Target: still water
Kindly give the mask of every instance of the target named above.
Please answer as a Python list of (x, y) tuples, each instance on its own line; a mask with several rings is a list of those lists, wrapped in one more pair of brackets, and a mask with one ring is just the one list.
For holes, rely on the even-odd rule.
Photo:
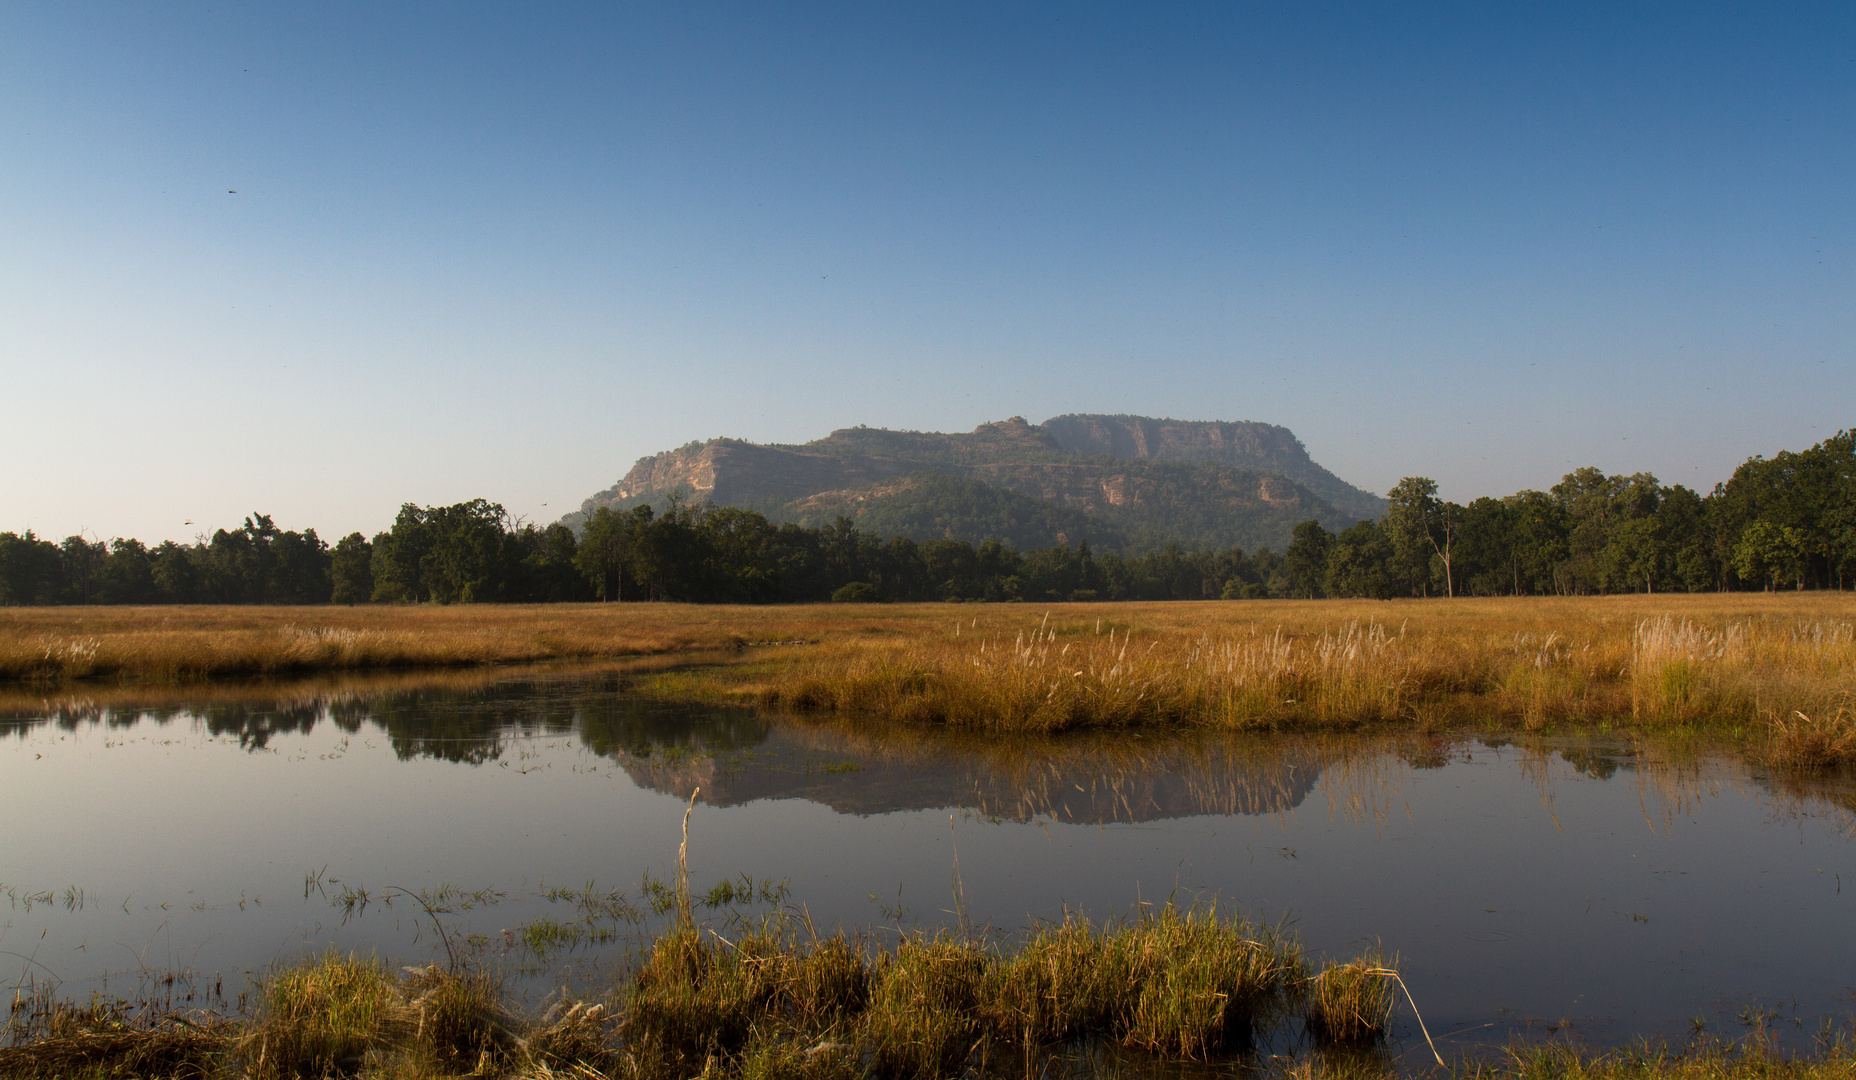
[[(695, 891), (746, 875), (766, 897), (735, 907), (748, 916), (786, 905), (824, 928), (957, 927), (1004, 934), (1072, 910), (1109, 918), (1148, 903), (1217, 901), (1292, 927), (1313, 953), (1349, 957), (1376, 943), (1397, 957), (1426, 1023), (1447, 1050), (1529, 1036), (1611, 1045), (1642, 1036), (1679, 1042), (1696, 1028), (1733, 1039), (1755, 1023), (1800, 1046), (1825, 1024), (1847, 1024), (1856, 977), (1856, 776), (1771, 774), (1727, 749), (1608, 736), (1100, 735), (1025, 741), (767, 715), (750, 709), (667, 705), (625, 695), (622, 673), (585, 669), (202, 691), (159, 701), (13, 700), (0, 716), (0, 978), (57, 981), (63, 994), (220, 991), (231, 1002), (264, 967), (332, 945), (422, 964), (441, 948), (428, 917), (407, 892), (444, 893), (442, 919), (534, 995), (563, 982), (591, 986), (620, 970), (626, 939), (532, 945), (537, 920), (593, 928), (566, 889), (648, 909), (645, 879), (670, 880), (691, 794), (689, 865)], [(1398, 1052), (1423, 1046), (1402, 1008)]]

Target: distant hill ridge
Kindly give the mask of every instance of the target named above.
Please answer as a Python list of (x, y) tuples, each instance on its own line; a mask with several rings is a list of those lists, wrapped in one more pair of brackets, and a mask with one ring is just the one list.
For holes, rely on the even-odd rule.
[(1120, 415), (1067, 414), (1034, 426), (1021, 417), (981, 425), (969, 433), (916, 432), (864, 427), (845, 428), (803, 445), (765, 445), (721, 437), (640, 459), (616, 485), (591, 497), (564, 520), (576, 525), (598, 507), (660, 503), (674, 491), (686, 499), (757, 509), (774, 520), (819, 524), (847, 515), (866, 531), (925, 539), (1003, 540), (1023, 549), (1087, 539), (1099, 549), (1145, 550), (1173, 540), (1191, 547), (1284, 547), (1294, 524), (1313, 517), (1334, 528), (1383, 513), (1384, 500), (1344, 482), (1313, 461), (1290, 430), (1256, 422), (1199, 422)]

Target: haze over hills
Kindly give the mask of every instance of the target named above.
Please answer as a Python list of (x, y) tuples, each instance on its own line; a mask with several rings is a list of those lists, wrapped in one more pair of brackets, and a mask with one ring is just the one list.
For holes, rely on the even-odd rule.
[(1174, 541), (1190, 548), (1285, 548), (1294, 525), (1314, 517), (1332, 530), (1382, 514), (1385, 500), (1346, 483), (1313, 461), (1290, 430), (1253, 422), (1198, 422), (1119, 415), (1068, 414), (1032, 426), (1021, 417), (981, 425), (969, 433), (896, 431), (858, 426), (801, 445), (766, 445), (725, 438), (693, 443), (639, 460), (620, 482), (584, 501), (565, 521), (576, 526), (599, 506), (660, 505), (674, 493), (685, 500), (756, 509), (775, 521), (819, 525), (847, 516), (863, 531), (917, 539), (1002, 540), (1024, 550), (1087, 540), (1099, 550), (1141, 551)]

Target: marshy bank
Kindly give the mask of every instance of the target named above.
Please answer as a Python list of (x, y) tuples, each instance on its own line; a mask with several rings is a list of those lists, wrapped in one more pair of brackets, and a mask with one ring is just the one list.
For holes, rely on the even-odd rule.
[[(799, 914), (770, 917), (744, 928), (699, 925), (685, 917), (644, 945), (621, 981), (595, 995), (560, 991), (536, 1009), (509, 1000), (494, 970), (453, 954), (449, 963), (392, 969), (376, 960), (330, 952), (259, 975), (239, 1012), (140, 1007), (122, 1000), (61, 1001), (43, 988), (14, 992), (0, 1062), (1, 1077), (356, 1078), (473, 1076), (634, 1080), (789, 1077), (798, 1080), (935, 1080), (942, 1077), (1098, 1077), (1219, 1075), (1360, 1078), (1421, 1074), (1486, 1077), (1803, 1078), (1856, 1076), (1848, 1029), (1824, 1031), (1809, 1054), (1781, 1053), (1763, 1028), (1729, 1040), (1696, 1035), (1680, 1046), (1597, 1052), (1561, 1040), (1442, 1056), (1393, 966), (1376, 953), (1312, 969), (1293, 936), (1210, 908), (1164, 906), (1107, 926), (1073, 916), (1006, 938), (917, 933), (892, 937), (821, 935)], [(1423, 1036), (1415, 1047), (1396, 1046), (1392, 1021), (1399, 1011)]]
[(645, 604), (432, 607), (8, 609), (0, 612), (0, 677), (17, 697), (97, 694), (125, 681), (144, 686), (233, 677), (445, 667), (465, 668), (621, 657), (682, 657), (687, 670), (640, 674), (632, 690), (675, 700), (727, 700), (1003, 733), (1206, 726), (1239, 729), (1513, 726), (1531, 730), (1578, 725), (1700, 729), (1771, 743), (1770, 752), (1806, 765), (1856, 754), (1856, 597), (1822, 593), (1388, 601), (1268, 601), (1027, 605), (825, 605), (788, 607)]

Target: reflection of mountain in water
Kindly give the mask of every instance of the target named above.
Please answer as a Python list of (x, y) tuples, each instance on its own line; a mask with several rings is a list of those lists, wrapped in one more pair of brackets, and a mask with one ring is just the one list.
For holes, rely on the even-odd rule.
[(1292, 810), (1315, 788), (1324, 759), (1312, 751), (1276, 742), (1265, 752), (1255, 739), (1185, 735), (1164, 738), (1090, 735), (1029, 740), (979, 739), (958, 733), (783, 721), (773, 724), (764, 742), (750, 750), (697, 756), (621, 757), (620, 765), (638, 785), (686, 798), (700, 785), (702, 802), (728, 807), (762, 799), (804, 798), (842, 813), (869, 814), (956, 806), (1020, 822), (1042, 817), (1088, 823), (1139, 821), (1195, 815), (1266, 814)]

